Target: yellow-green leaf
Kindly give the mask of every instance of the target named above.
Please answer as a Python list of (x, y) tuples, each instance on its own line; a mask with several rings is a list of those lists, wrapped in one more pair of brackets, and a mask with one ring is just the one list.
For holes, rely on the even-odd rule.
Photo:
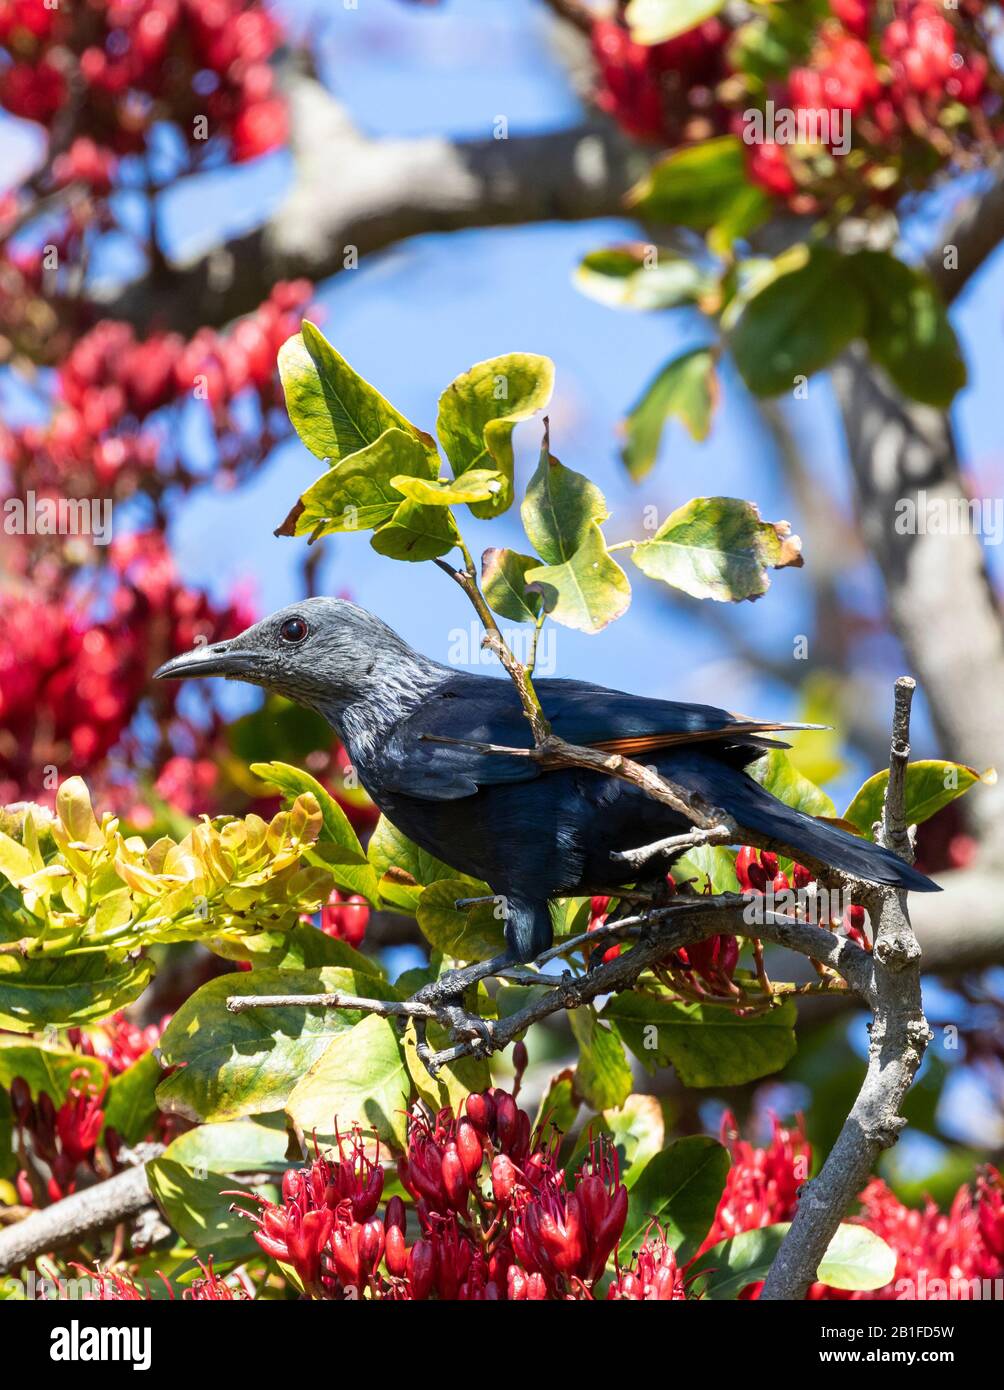
[(470, 896), (470, 880), (452, 878), (439, 880), (424, 890), (418, 902), (417, 917), (419, 927), (432, 945), (445, 954), (464, 961), (479, 961), (489, 959), (505, 950), (504, 927), (505, 923), (501, 905), (494, 902), (482, 903), (458, 910), (453, 906), (456, 901)]
[(455, 480), (445, 479), (428, 480), (420, 477), (398, 476), (391, 480), (397, 491), (416, 503), (442, 507), (486, 501), (501, 491), (504, 481), (501, 474), (497, 470), (472, 468)]
[(304, 1135), (334, 1136), (336, 1120), (339, 1132), (344, 1133), (355, 1123), (398, 1149), (405, 1147), (406, 1114), (413, 1088), (396, 1031), (390, 1021), (371, 1014), (331, 1043), (292, 1090), (285, 1107), (288, 1118)]
[(289, 339), (278, 352), (278, 364), (289, 416), (302, 441), (318, 458), (336, 461), (350, 456), (376, 440), (387, 430), (397, 428), (420, 438), (417, 429), (350, 366), (310, 321), (304, 321), (301, 333)]
[(511, 437), (515, 424), (547, 406), (553, 389), (554, 365), (547, 357), (528, 353), (511, 353), (480, 362), (455, 379), (440, 397), (437, 424), (437, 433), (457, 478), (471, 469), (491, 469), (501, 474), (502, 486), (489, 500), (472, 505), (475, 516), (487, 519), (508, 509), (513, 499), (513, 453)]
[(370, 543), (378, 553), (395, 559), (412, 562), (427, 560), (443, 555), (455, 547), (460, 538), (451, 513), (446, 507), (424, 505), (405, 499), (388, 522), (375, 531)]
[(540, 592), (549, 615), (563, 625), (587, 632), (597, 632), (621, 615), (629, 607), (631, 590), (627, 575), (610, 555), (599, 527), (593, 522), (587, 529), (583, 542), (568, 561), (559, 564), (539, 566), (526, 571), (525, 580)]
[(769, 587), (768, 569), (802, 565), (800, 538), (791, 535), (787, 522), (762, 522), (754, 504), (733, 498), (713, 497), (694, 499), (672, 513), (652, 537), (634, 546), (631, 560), (645, 573), (695, 597), (735, 602), (760, 597)]
[[(919, 824), (929, 819), (945, 806), (962, 795), (981, 780), (991, 784), (997, 779), (993, 772), (981, 774), (971, 767), (944, 760), (919, 760), (906, 766), (906, 824)], [(873, 825), (881, 818), (889, 776), (888, 768), (870, 777), (856, 793), (843, 816), (869, 839), (874, 838)]]

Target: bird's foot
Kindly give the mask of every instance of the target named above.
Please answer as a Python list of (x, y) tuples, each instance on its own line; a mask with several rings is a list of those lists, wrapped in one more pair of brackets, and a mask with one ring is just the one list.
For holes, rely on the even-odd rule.
[(451, 1039), (455, 1042), (469, 1042), (473, 1056), (479, 1059), (488, 1057), (494, 1049), (494, 1039), (490, 1024), (478, 1016), (467, 1012), (461, 1005), (447, 1003), (440, 1006), (440, 1016), (450, 1031)]
[(463, 997), (466, 990), (494, 974), (512, 962), (508, 956), (500, 956), (487, 961), (444, 973), (440, 978), (420, 988), (413, 997), (416, 1002), (425, 1004), (436, 1010), (438, 1018), (449, 1030), (453, 1041), (469, 1043), (474, 1057), (486, 1057), (495, 1049), (491, 1024), (464, 1008)]

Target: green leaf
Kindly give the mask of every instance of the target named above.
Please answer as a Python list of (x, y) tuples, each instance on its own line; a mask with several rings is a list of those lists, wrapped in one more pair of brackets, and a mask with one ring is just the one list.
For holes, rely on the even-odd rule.
[[(108, 1076), (107, 1066), (99, 1058), (87, 1056), (67, 1048), (39, 1043), (0, 1038), (0, 1086), (9, 1089), (15, 1077), (22, 1077), (29, 1087), (33, 1101), (42, 1093), (48, 1094), (57, 1108), (65, 1101), (75, 1073), (83, 1073), (88, 1083), (99, 1089), (103, 1089)], [(84, 1077), (74, 1084), (82, 1084)]]
[(622, 450), (622, 459), (632, 478), (637, 481), (647, 475), (655, 463), (664, 425), (669, 418), (678, 418), (695, 441), (702, 441), (707, 437), (719, 393), (714, 352), (706, 348), (699, 348), (683, 354), (666, 364), (645, 389), (641, 397), (630, 410), (623, 424), (625, 440)]
[(663, 1227), (667, 1243), (677, 1254), (681, 1264), (693, 1257), (711, 1226), (724, 1188), (730, 1165), (729, 1153), (721, 1144), (706, 1136), (691, 1136), (674, 1142), (650, 1159), (633, 1183), (630, 1192), (628, 1213), (620, 1248), (622, 1260), (626, 1260), (642, 1245), (646, 1228), (654, 1219)]
[(131, 1003), (143, 992), (154, 972), (153, 962), (144, 959), (130, 960), (111, 954), (94, 953), (50, 958), (25, 958), (10, 954), (0, 955), (0, 1027), (23, 1033), (51, 1026), (67, 1027), (95, 1023)]
[(304, 761), (311, 753), (331, 750), (332, 729), (323, 717), (279, 696), (269, 694), (258, 708), (227, 725), (225, 733), (230, 748), (241, 761), (247, 764), (275, 759), (288, 763)]
[(221, 1173), (254, 1172), (258, 1171), (281, 1172), (290, 1166), (290, 1160), (286, 1157), (289, 1137), (283, 1112), (220, 1123), (202, 1124), (177, 1136), (168, 1146), (164, 1156), (195, 1170), (201, 1169)]
[(162, 1077), (162, 1070), (154, 1052), (147, 1052), (122, 1073), (111, 1078), (104, 1104), (104, 1130), (114, 1129), (125, 1145), (133, 1145), (144, 1139), (154, 1126), (158, 1111), (155, 1095), (156, 1088)]
[[(715, 1301), (736, 1299), (745, 1287), (765, 1279), (789, 1227), (789, 1223), (780, 1223), (740, 1234), (709, 1249), (690, 1268), (689, 1274), (706, 1276), (697, 1283), (705, 1298)], [(862, 1291), (881, 1288), (895, 1276), (896, 1253), (878, 1236), (861, 1226), (843, 1223), (838, 1228), (817, 1270), (818, 1281), (840, 1289)]]
[(723, 135), (673, 152), (659, 160), (640, 183), (629, 193), (627, 201), (638, 216), (706, 232), (718, 223), (736, 220), (746, 233), (766, 214), (770, 202), (746, 181), (744, 147), (736, 135)]
[[(165, 1219), (182, 1240), (195, 1251), (205, 1256), (212, 1255), (218, 1265), (244, 1258), (259, 1251), (253, 1236), (254, 1228), (248, 1220), (231, 1211), (233, 1196), (222, 1192), (229, 1185), (224, 1174), (210, 1172), (207, 1176), (163, 1155), (145, 1165), (150, 1190)], [(261, 1185), (257, 1190), (272, 1200), (278, 1198), (278, 1188), (273, 1185)]]
[(491, 608), (500, 615), (516, 622), (535, 622), (541, 610), (542, 600), (540, 593), (526, 591), (526, 572), (539, 564), (537, 558), (502, 548), (488, 548), (482, 554), (482, 591)]
[(574, 1072), (567, 1067), (552, 1077), (541, 1099), (532, 1129), (539, 1130), (544, 1124), (549, 1124), (558, 1132), (563, 1135), (570, 1133), (581, 1105), (581, 1098), (576, 1090)]
[(568, 1012), (572, 1031), (579, 1045), (579, 1058), (575, 1073), (575, 1089), (596, 1111), (621, 1106), (632, 1091), (632, 1072), (616, 1027), (599, 1019), (592, 1005)]
[(430, 480), (418, 477), (399, 476), (391, 480), (398, 491), (414, 502), (442, 507), (491, 500), (503, 487), (502, 475), (496, 470), (472, 468), (455, 480), (445, 479)]
[(695, 597), (734, 602), (760, 597), (769, 587), (768, 569), (803, 565), (800, 538), (791, 535), (787, 522), (762, 522), (754, 504), (730, 497), (695, 498), (674, 511), (650, 539), (637, 543), (632, 551), (632, 562), (648, 576), (660, 580)]
[(794, 1028), (796, 1009), (790, 1000), (762, 1015), (742, 1019), (726, 1008), (681, 1002), (630, 992), (613, 997), (606, 1005), (603, 1016), (614, 1020), (628, 1047), (650, 1073), (660, 1066), (673, 1065), (685, 1087), (738, 1086), (780, 1070), (795, 1055), (796, 1047)]
[(849, 258), (849, 270), (868, 298), (869, 313), (866, 335), (872, 358), (881, 365), (906, 396), (945, 411), (958, 391), (966, 384), (967, 374), (959, 344), (945, 308), (930, 277), (887, 252), (862, 251)]
[[(974, 768), (948, 761), (936, 760), (921, 760), (907, 765), (905, 799), (907, 824), (921, 824), (982, 780), (993, 780), (993, 774), (981, 776)], [(867, 838), (874, 839), (873, 824), (881, 818), (889, 776), (888, 768), (870, 777), (856, 793), (844, 814), (844, 819), (850, 822)]]
[(218, 977), (197, 990), (177, 1011), (159, 1043), (165, 1065), (180, 1068), (162, 1081), (156, 1094), (160, 1109), (193, 1119), (224, 1120), (281, 1109), (295, 1085), (334, 1039), (348, 1033), (359, 1020), (358, 1010), (295, 1007), (259, 1008), (238, 1014), (230, 1014), (225, 1003), (230, 995), (311, 994), (339, 991), (376, 999), (395, 998), (394, 988), (375, 975), (330, 967), (305, 971), (261, 969)]
[(530, 480), (521, 507), (521, 515), (527, 535), (545, 565), (557, 566), (571, 559), (587, 540), (592, 526), (606, 519), (609, 514), (603, 493), (584, 475), (566, 467), (549, 452), (549, 432), (546, 425), (537, 468)]
[(828, 365), (855, 339), (864, 335), (868, 324), (869, 304), (864, 291), (848, 272), (847, 260), (830, 247), (794, 247), (773, 263), (773, 272), (757, 280), (750, 296), (739, 299), (740, 312), (727, 338), (735, 361), (747, 387), (757, 395), (769, 396), (792, 390), (796, 376), (809, 376)]
[(418, 902), (417, 917), (419, 927), (433, 946), (445, 954), (463, 961), (478, 961), (487, 960), (505, 950), (504, 926), (505, 922), (500, 907), (493, 902), (474, 905), (469, 908), (458, 910), (453, 905), (458, 899), (471, 896), (469, 881), (457, 878), (439, 880), (424, 890)]
[(236, 942), (211, 938), (203, 942), (216, 954), (229, 961), (250, 961), (255, 968), (264, 967), (288, 970), (312, 969), (316, 967), (335, 966), (385, 977), (385, 973), (378, 961), (349, 946), (345, 941), (329, 936), (311, 922), (299, 921), (289, 930), (263, 931), (243, 936)]
[(723, 8), (724, 0), (630, 0), (624, 16), (633, 40), (637, 43), (647, 45), (659, 44), (688, 31), (719, 12)]
[(310, 321), (304, 321), (301, 333), (289, 339), (279, 350), (278, 364), (289, 417), (304, 444), (319, 458), (335, 461), (346, 458), (374, 442), (387, 430), (398, 429), (424, 440), (434, 453), (434, 446), (430, 438), (422, 435), (346, 362)]
[(341, 1036), (336, 1038), (313, 1064), (288, 1097), (286, 1112), (289, 1119), (304, 1135), (333, 1136), (335, 1120), (343, 1134), (355, 1123), (399, 1149), (404, 1147), (406, 1135), (406, 1115), (412, 1087), (396, 1031), (390, 1021), (371, 1014)]
[(418, 439), (397, 428), (387, 430), (372, 443), (323, 475), (301, 496), (293, 533), (298, 536), (354, 532), (376, 529), (388, 522), (401, 504), (403, 493), (392, 481), (403, 477), (430, 479), (436, 476), (437, 464)]
[(379, 906), (379, 895), (376, 877), (348, 818), (334, 797), (308, 772), (284, 762), (253, 763), (250, 770), (263, 781), (278, 788), (287, 806), (304, 793), (313, 794), (322, 810), (322, 830), (313, 848), (305, 852), (304, 857), (310, 862), (327, 868), (338, 886), (366, 897), (373, 906)]
[(589, 526), (582, 543), (571, 558), (564, 563), (539, 566), (527, 571), (525, 576), (527, 583), (535, 586), (542, 595), (545, 608), (553, 619), (565, 626), (587, 632), (598, 632), (618, 617), (629, 607), (631, 593), (630, 582), (622, 569), (610, 555), (599, 526), (594, 523)]
[(458, 875), (458, 871), (422, 849), (396, 828), (385, 816), (381, 816), (369, 840), (368, 855), (378, 879), (383, 900), (401, 911), (415, 915), (422, 889), (442, 879), (463, 879), (466, 891), (460, 896), (469, 897), (484, 896), (490, 893), (488, 886), (481, 881)]
[(796, 768), (784, 750), (773, 750), (749, 766), (748, 772), (759, 784), (785, 804), (812, 816), (834, 817), (837, 811), (830, 796)]
[(471, 506), (475, 516), (486, 519), (506, 511), (513, 501), (513, 465), (512, 432), (515, 424), (547, 406), (553, 389), (554, 365), (547, 357), (526, 353), (512, 353), (480, 362), (455, 379), (440, 397), (436, 431), (457, 477), (472, 469), (494, 469), (501, 475), (502, 487), (491, 499)]
[(651, 1159), (662, 1150), (665, 1140), (665, 1124), (661, 1104), (655, 1096), (633, 1093), (627, 1097), (621, 1106), (603, 1111), (602, 1118), (620, 1155), (622, 1179), (630, 1191)]
[(450, 511), (446, 507), (422, 505), (406, 499), (399, 506), (391, 519), (374, 532), (370, 543), (373, 549), (387, 557), (410, 562), (418, 562), (438, 557), (448, 552), (458, 544), (460, 537)]
[(736, 852), (723, 846), (697, 846), (675, 860), (672, 871), (675, 882), (680, 884), (689, 879), (696, 880), (695, 891), (702, 894), (709, 886), (713, 894), (736, 893), (740, 890), (735, 868)]
[(576, 271), (574, 278), (577, 287), (590, 297), (610, 307), (647, 311), (666, 309), (694, 302), (710, 289), (713, 283), (694, 261), (665, 250), (640, 244), (632, 244), (601, 249), (587, 254)]

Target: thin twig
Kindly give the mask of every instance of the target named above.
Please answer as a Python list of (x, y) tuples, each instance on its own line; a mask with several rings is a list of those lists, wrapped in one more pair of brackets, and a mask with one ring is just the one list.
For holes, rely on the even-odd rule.
[(697, 829), (687, 834), (672, 836), (639, 848), (610, 854), (613, 860), (626, 863), (634, 868), (641, 868), (652, 859), (706, 845), (717, 845), (728, 844), (735, 833), (735, 825), (722, 823), (706, 830)]
[(384, 1017), (422, 1017), (434, 1019), (438, 1016), (434, 1006), (414, 1001), (386, 1001), (339, 992), (294, 995), (236, 995), (227, 997), (226, 1006), (229, 1012), (237, 1014), (256, 1008), (294, 1007), (307, 1008), (331, 1008), (361, 1010)]

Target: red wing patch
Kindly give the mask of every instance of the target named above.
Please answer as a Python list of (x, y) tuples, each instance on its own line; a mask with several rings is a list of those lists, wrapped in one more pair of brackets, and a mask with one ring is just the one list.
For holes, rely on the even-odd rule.
[(680, 745), (687, 745), (708, 741), (741, 741), (743, 735), (755, 735), (778, 731), (798, 730), (805, 726), (780, 723), (765, 723), (750, 721), (731, 725), (720, 729), (664, 733), (630, 736), (590, 743), (591, 747), (632, 758), (639, 754)]

